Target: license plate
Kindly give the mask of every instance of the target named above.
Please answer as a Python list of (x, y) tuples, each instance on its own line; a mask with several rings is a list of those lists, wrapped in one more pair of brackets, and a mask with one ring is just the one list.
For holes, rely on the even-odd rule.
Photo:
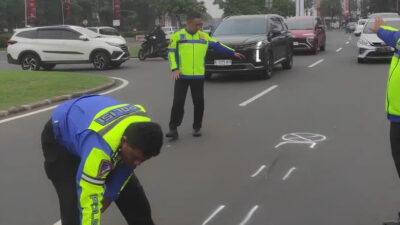
[(232, 60), (215, 60), (214, 63), (214, 65), (219, 66), (228, 66), (232, 65)]
[(295, 46), (298, 46), (299, 44), (299, 42), (293, 42), (294, 47)]

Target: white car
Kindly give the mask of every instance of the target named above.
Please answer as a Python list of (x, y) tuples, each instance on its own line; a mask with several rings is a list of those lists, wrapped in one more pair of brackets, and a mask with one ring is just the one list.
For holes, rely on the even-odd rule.
[(116, 29), (112, 27), (107, 27), (104, 26), (100, 27), (90, 27), (86, 28), (104, 37), (114, 37), (119, 38), (125, 42), (126, 44), (126, 42), (125, 38), (121, 36), (121, 34)]
[(170, 36), (177, 31), (177, 28), (173, 27), (162, 27), (161, 29), (163, 30), (166, 35), (166, 39), (170, 39)]
[(354, 35), (358, 37), (360, 36), (364, 28), (365, 23), (369, 20), (366, 19), (360, 19), (357, 23), (356, 28), (354, 32)]
[[(358, 50), (358, 63), (362, 63), (369, 59), (391, 59), (394, 53), (395, 49), (391, 47), (386, 45), (377, 35), (378, 34), (373, 33), (370, 29), (374, 27), (374, 19), (369, 19), (366, 24), (357, 44)], [(400, 16), (395, 18), (383, 18), (387, 25), (398, 29), (400, 28)]]
[(129, 53), (128, 48), (124, 42), (118, 38), (103, 37), (85, 28), (77, 26), (61, 25), (63, 26), (54, 26), (30, 28), (18, 29), (16, 31), (8, 42), (7, 53), (8, 62), (12, 64), (20, 64), (23, 70), (39, 70), (41, 67), (46, 70), (50, 70), (54, 68), (56, 64), (93, 63), (95, 69), (102, 70), (112, 67), (119, 67), (121, 64), (129, 59)]

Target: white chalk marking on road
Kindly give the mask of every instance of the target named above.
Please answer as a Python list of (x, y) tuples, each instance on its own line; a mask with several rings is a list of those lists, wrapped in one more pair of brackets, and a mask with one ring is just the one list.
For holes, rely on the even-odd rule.
[(296, 167), (292, 167), (286, 174), (282, 179), (284, 181), (289, 177), (294, 170), (296, 170)]
[[(16, 116), (2, 120), (0, 120), (0, 124), (14, 120), (25, 117), (33, 115), (50, 110), (58, 106), (56, 105), (57, 106), (53, 106), (42, 109), (24, 114), (17, 116)], [(129, 81), (126, 80), (121, 78), (113, 77), (112, 78), (122, 81), (123, 83), (122, 85), (113, 89), (109, 90), (105, 92), (99, 93), (104, 95), (115, 91), (116, 91), (125, 87), (129, 84)]]
[(262, 170), (266, 168), (265, 164), (264, 166), (263, 164), (255, 173), (251, 175), (252, 178), (257, 176)]
[(219, 206), (206, 220), (201, 224), (204, 225), (205, 225), (213, 219), (219, 212), (225, 208), (225, 205), (223, 205)]
[(340, 48), (336, 50), (336, 52), (340, 52), (343, 48)]
[(61, 220), (60, 220), (58, 221), (53, 225), (62, 225)]
[(254, 101), (259, 98), (271, 91), (278, 87), (278, 85), (274, 85), (264, 91), (251, 98), (250, 99), (243, 102), (238, 105), (242, 107), (243, 107)]
[(260, 206), (256, 205), (250, 210), (250, 211), (245, 218), (239, 225), (245, 225), (251, 218), (251, 217), (258, 208)]
[(326, 136), (320, 134), (308, 133), (290, 133), (282, 136), (282, 140), (284, 140), (274, 147), (276, 148), (280, 148), (279, 147), (285, 144), (309, 144), (312, 149), (316, 146), (317, 142), (320, 142), (326, 140)]
[(350, 43), (348, 40), (346, 43), (346, 45)]
[(325, 60), (323, 59), (321, 59), (316, 62), (308, 66), (310, 68), (312, 68), (321, 63)]
[(349, 39), (350, 42), (352, 40), (352, 36), (350, 34)]

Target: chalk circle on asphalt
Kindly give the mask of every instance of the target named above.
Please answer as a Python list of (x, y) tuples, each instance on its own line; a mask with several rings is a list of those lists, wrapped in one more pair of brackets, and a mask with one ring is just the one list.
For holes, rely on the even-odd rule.
[(288, 144), (308, 144), (309, 146), (309, 148), (314, 148), (318, 142), (322, 142), (322, 141), (326, 140), (326, 136), (320, 134), (310, 133), (300, 132), (296, 132), (298, 133), (291, 133), (283, 135), (282, 138), (282, 140), (284, 140), (274, 147), (277, 148), (278, 148), (283, 145)]

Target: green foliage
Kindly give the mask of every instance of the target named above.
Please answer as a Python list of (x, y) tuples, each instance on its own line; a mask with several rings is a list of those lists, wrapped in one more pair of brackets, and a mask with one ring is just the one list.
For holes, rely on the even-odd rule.
[(322, 0), (321, 2), (321, 6), (320, 10), (323, 17), (336, 17), (336, 16), (340, 18), (342, 11), (341, 0)]
[(9, 40), (11, 38), (12, 34), (13, 33), (1, 33), (0, 36), (0, 48), (4, 48), (7, 47), (7, 40)]
[(271, 9), (265, 9), (265, 0), (245, 0), (247, 1), (239, 0), (214, 0), (214, 4), (218, 4), (221, 9), (224, 10), (224, 16), (237, 15), (261, 14), (268, 13), (278, 14), (282, 16), (293, 16), (295, 13), (295, 2), (291, 0), (274, 0), (273, 5)]

